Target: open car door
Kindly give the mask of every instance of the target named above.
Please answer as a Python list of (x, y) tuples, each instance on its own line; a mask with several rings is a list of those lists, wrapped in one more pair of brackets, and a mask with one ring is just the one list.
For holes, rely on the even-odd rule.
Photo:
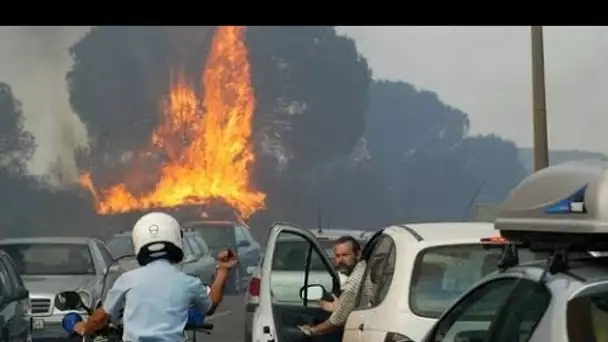
[[(329, 318), (330, 314), (320, 307), (317, 300), (313, 300), (315, 292), (317, 297), (321, 286), (327, 291), (325, 296), (328, 300), (333, 292), (338, 297), (340, 287), (339, 278), (330, 261), (310, 231), (287, 224), (281, 223), (275, 223), (271, 228), (262, 264), (260, 290), (260, 304), (258, 308), (256, 323), (253, 328), (253, 336), (264, 336), (261, 340), (256, 338), (256, 341), (269, 342), (292, 342), (303, 341), (309, 339), (298, 329), (298, 325), (314, 325), (322, 322)], [(319, 336), (315, 336), (315, 341), (336, 342), (341, 341), (342, 331), (336, 333)]]

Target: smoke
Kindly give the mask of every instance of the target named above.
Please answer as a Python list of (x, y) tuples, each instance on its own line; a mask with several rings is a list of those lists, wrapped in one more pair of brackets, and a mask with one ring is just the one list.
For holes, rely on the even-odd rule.
[(55, 185), (64, 185), (75, 182), (79, 174), (74, 158), (74, 151), (78, 146), (87, 146), (87, 135), (85, 127), (70, 107), (66, 78), (66, 74), (73, 62), (68, 49), (88, 31), (91, 27), (0, 27), (0, 28), (0, 79), (11, 86), (16, 97), (22, 102), (25, 119), (25, 128), (35, 136), (37, 145), (36, 153), (28, 166), (28, 171), (35, 175), (46, 175)]

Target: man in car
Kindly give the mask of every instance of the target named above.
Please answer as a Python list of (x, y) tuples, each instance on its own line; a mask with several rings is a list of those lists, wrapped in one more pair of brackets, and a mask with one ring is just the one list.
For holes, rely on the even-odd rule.
[[(344, 290), (355, 267), (359, 261), (360, 257), (360, 245), (358, 241), (351, 236), (342, 236), (333, 242), (333, 255), (334, 265), (337, 270), (340, 277), (341, 289)], [(319, 303), (326, 311), (333, 312), (338, 299), (335, 295), (332, 301), (321, 300)]]
[(349, 314), (354, 310), (359, 289), (363, 282), (364, 274), (371, 250), (375, 242), (381, 235), (375, 235), (365, 246), (363, 250), (359, 251), (359, 244), (351, 242), (352, 237), (345, 237), (337, 240), (335, 246), (343, 244), (351, 244), (352, 249), (350, 253), (343, 252), (341, 248), (333, 253), (340, 255), (334, 263), (342, 265), (340, 267), (343, 271), (347, 271), (349, 276), (344, 285), (340, 297), (335, 300), (331, 306), (325, 303), (321, 303), (325, 309), (332, 312), (331, 316), (325, 321), (314, 326), (304, 325), (298, 327), (306, 336), (317, 336), (335, 332), (344, 326)]

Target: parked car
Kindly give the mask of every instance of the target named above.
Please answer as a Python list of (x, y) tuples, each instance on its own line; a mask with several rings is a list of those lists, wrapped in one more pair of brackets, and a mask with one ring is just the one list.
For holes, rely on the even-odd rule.
[(61, 312), (55, 309), (52, 303), (57, 293), (67, 290), (74, 290), (81, 294), (87, 305), (96, 306), (103, 302), (102, 283), (106, 271), (109, 270), (113, 274), (108, 276), (106, 280), (110, 286), (116, 278), (119, 271), (108, 267), (114, 260), (102, 241), (93, 238), (77, 237), (38, 237), (36, 238), (20, 238), (0, 240), (0, 248), (10, 256), (29, 291), (33, 321), (33, 338), (44, 337), (42, 338), (64, 337), (65, 333), (61, 326), (61, 321), (65, 312)]
[[(276, 243), (273, 265), (271, 293), (274, 303), (293, 304), (298, 305), (302, 303), (298, 291), (293, 291), (294, 287), (299, 289), (304, 282), (303, 278), (305, 273), (302, 266), (304, 265), (307, 251), (310, 247), (309, 243), (298, 236), (283, 234)], [(341, 236), (349, 235), (355, 237), (362, 247), (375, 232), (356, 230), (322, 229), (309, 230), (315, 237), (318, 244), (329, 258), (333, 260), (333, 242)], [(251, 341), (253, 320), (254, 314), (259, 304), (261, 269), (261, 261), (259, 266), (254, 269), (245, 298), (245, 341)], [(325, 265), (315, 252), (311, 257), (311, 271), (309, 275), (309, 283), (320, 283), (331, 289), (332, 279), (328, 277)]]
[[(209, 247), (206, 244), (199, 232), (186, 232), (184, 235), (184, 258), (180, 264), (180, 266), (185, 273), (196, 276), (205, 283), (210, 283), (216, 269), (216, 264), (215, 259), (211, 256)], [(134, 250), (132, 243), (131, 232), (124, 232), (115, 235), (107, 241), (107, 245), (114, 258), (127, 255), (132, 255)], [(127, 270), (139, 267), (139, 265), (133, 257), (121, 265)]]
[[(520, 183), (507, 197), (501, 206), (494, 226), (506, 240), (500, 271), (495, 271), (474, 285), (447, 308), (424, 339), (416, 340), (421, 342), (450, 341), (481, 341), (504, 342), (518, 341), (539, 342), (598, 342), (608, 340), (608, 258), (604, 255), (608, 250), (608, 209), (606, 200), (608, 196), (608, 162), (575, 161), (547, 168), (535, 173)], [(544, 255), (542, 261), (523, 262), (516, 257), (522, 249), (530, 248), (538, 255)]]
[(4, 252), (0, 250), (0, 341), (32, 341), (32, 326), (36, 323), (32, 319), (29, 293), (10, 256)]
[(195, 231), (200, 233), (211, 251), (211, 255), (215, 257), (222, 250), (228, 248), (232, 249), (237, 253), (239, 260), (238, 266), (232, 269), (226, 289), (230, 293), (239, 293), (246, 288), (252, 273), (257, 265), (261, 257), (261, 249), (260, 245), (252, 236), (247, 225), (243, 223), (232, 221), (195, 221), (183, 223), (183, 227), (188, 231)]
[[(350, 315), (342, 332), (324, 337), (323, 341), (340, 341), (343, 335), (344, 341), (398, 341), (410, 339), (416, 341), (421, 339), (446, 307), (470, 286), (493, 270), (487, 267), (488, 260), (496, 261), (502, 250), (482, 248), (481, 238), (498, 236), (491, 223), (453, 222), (423, 223), (391, 226), (376, 232), (376, 236), (370, 238), (371, 253), (363, 279), (364, 283), (371, 286), (361, 286), (355, 309)], [(291, 334), (299, 334), (295, 325), (317, 323), (328, 318), (329, 314), (319, 307), (300, 298), (299, 304), (292, 302), (287, 305), (274, 299), (276, 263), (270, 262), (279, 252), (282, 240), (288, 237), (300, 239), (301, 243), (308, 246), (325, 267), (323, 271), (319, 269), (306, 269), (304, 263), (300, 267), (300, 282), (281, 288), (282, 292), (290, 291), (292, 296), (299, 296), (304, 286), (321, 286), (338, 297), (340, 292), (337, 272), (333, 268), (328, 257), (312, 232), (308, 230), (284, 224), (276, 224), (271, 230), (261, 270), (259, 305), (253, 314), (252, 331), (253, 340), (266, 339), (270, 334), (280, 341), (286, 341), (296, 337)]]

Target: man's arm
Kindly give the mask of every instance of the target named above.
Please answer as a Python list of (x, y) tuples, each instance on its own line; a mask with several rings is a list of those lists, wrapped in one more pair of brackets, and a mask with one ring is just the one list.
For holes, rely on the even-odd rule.
[(349, 315), (353, 311), (356, 304), (356, 300), (360, 285), (361, 285), (365, 268), (365, 264), (362, 263), (357, 265), (357, 266), (351, 275), (348, 285), (338, 299), (333, 312), (327, 320), (317, 325), (310, 328), (312, 335), (321, 335), (333, 332), (344, 326)]
[(97, 308), (89, 317), (87, 321), (74, 327), (75, 332), (81, 335), (90, 335), (108, 324), (111, 317), (116, 318), (119, 316), (119, 312), (124, 302), (127, 289), (126, 282), (122, 274), (108, 291), (105, 299), (101, 307)]
[(229, 269), (218, 267), (215, 275), (214, 282), (212, 283), (210, 291), (207, 296), (206, 290), (204, 296), (209, 303), (208, 308), (206, 311), (206, 315), (210, 315), (213, 314), (223, 299), (224, 291), (228, 277)]
[(209, 297), (211, 301), (211, 306), (207, 312), (207, 316), (213, 314), (218, 306), (222, 302), (225, 287), (228, 277), (230, 269), (236, 265), (238, 260), (236, 254), (232, 251), (227, 249), (218, 254), (218, 260), (215, 277), (209, 293)]

